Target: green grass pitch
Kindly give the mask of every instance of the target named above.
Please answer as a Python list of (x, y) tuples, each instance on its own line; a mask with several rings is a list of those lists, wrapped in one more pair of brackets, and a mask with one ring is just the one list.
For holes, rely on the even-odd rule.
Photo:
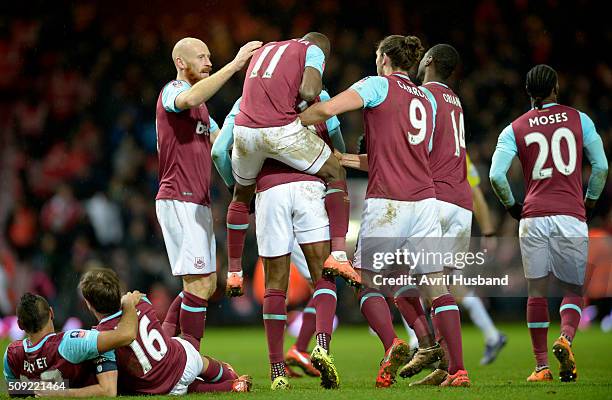
[[(509, 342), (496, 362), (489, 366), (479, 366), (479, 361), (483, 348), (482, 336), (473, 326), (468, 325), (463, 329), (464, 359), (474, 386), (470, 388), (410, 388), (407, 381), (399, 378), (397, 383), (389, 389), (375, 389), (374, 384), (379, 362), (383, 355), (382, 347), (375, 336), (370, 335), (366, 327), (341, 325), (333, 336), (332, 351), (341, 376), (340, 389), (335, 391), (327, 391), (319, 387), (319, 380), (314, 378), (301, 378), (290, 381), (293, 387), (290, 391), (272, 392), (269, 388), (269, 382), (266, 343), (263, 327), (225, 328), (212, 326), (207, 329), (202, 348), (205, 353), (231, 363), (240, 374), (251, 374), (254, 380), (254, 392), (240, 396), (256, 399), (348, 399), (352, 400), (363, 399), (443, 399), (539, 399), (612, 399), (612, 334), (605, 334), (596, 328), (578, 334), (574, 346), (578, 367), (579, 378), (577, 383), (562, 383), (557, 380), (546, 384), (526, 384), (525, 379), (533, 369), (533, 360), (528, 332), (523, 323), (499, 327), (509, 336)], [(185, 396), (191, 399), (210, 396), (236, 398), (236, 393), (191, 395)], [(549, 348), (555, 339), (559, 324), (551, 324), (549, 335)], [(558, 372), (556, 360), (550, 353), (553, 375)], [(403, 327), (397, 326), (397, 333), (405, 337)], [(286, 345), (290, 345), (294, 338), (287, 338)], [(7, 343), (0, 344), (2, 354)]]

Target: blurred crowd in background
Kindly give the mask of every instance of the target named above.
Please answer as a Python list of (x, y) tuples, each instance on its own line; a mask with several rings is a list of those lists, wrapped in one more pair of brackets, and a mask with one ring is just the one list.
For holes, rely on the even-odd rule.
[[(373, 3), (368, 1), (213, 0), (192, 2), (116, 2), (13, 2), (0, 7), (0, 315), (12, 315), (16, 299), (27, 289), (49, 297), (60, 325), (71, 314), (87, 319), (77, 288), (79, 273), (92, 265), (108, 265), (116, 269), (128, 288), (149, 292), (161, 315), (180, 288), (180, 281), (171, 276), (153, 201), (157, 190), (155, 105), (162, 86), (177, 75), (170, 56), (173, 44), (185, 35), (204, 39), (212, 53), (213, 68), (219, 68), (232, 59), (241, 44), (256, 39), (266, 42), (300, 36), (314, 29), (330, 36), (333, 56), (326, 64), (324, 83), (333, 96), (364, 76), (375, 74), (375, 46), (385, 35), (393, 33), (417, 35), (427, 47), (444, 41), (457, 47), (463, 62), (452, 83), (463, 102), (468, 152), (483, 177), (481, 186), (494, 213), (498, 236), (514, 236), (518, 225), (504, 213), (491, 191), (486, 177), (498, 134), (511, 121), (531, 107), (523, 86), (527, 70), (536, 63), (547, 63), (557, 69), (561, 81), (560, 101), (590, 114), (603, 140), (609, 160), (612, 156), (612, 67), (607, 54), (612, 45), (612, 30), (596, 2), (575, 0), (569, 10), (560, 0), (498, 2), (490, 0), (455, 2), (409, 2), (397, 0)], [(248, 296), (231, 302), (218, 293), (215, 299), (222, 313), (209, 306), (209, 323), (256, 321), (260, 308)], [(230, 196), (215, 172), (212, 192), (220, 278), (225, 275), (225, 215)], [(220, 125), (237, 97), (241, 95), (243, 72), (232, 78), (208, 104), (212, 116)], [(612, 186), (609, 182), (598, 205), (597, 217), (591, 225), (612, 233)], [(363, 131), (360, 112), (341, 117), (342, 129), (348, 150), (356, 152), (357, 140)], [(358, 307), (343, 307), (355, 302), (350, 290), (341, 290), (338, 314), (344, 320), (360, 320)], [(258, 256), (253, 233), (246, 246), (245, 270), (250, 271)], [(519, 163), (511, 169), (511, 183), (519, 198), (524, 191)], [(584, 167), (585, 185), (590, 170)], [(364, 178), (351, 172), (350, 177)]]

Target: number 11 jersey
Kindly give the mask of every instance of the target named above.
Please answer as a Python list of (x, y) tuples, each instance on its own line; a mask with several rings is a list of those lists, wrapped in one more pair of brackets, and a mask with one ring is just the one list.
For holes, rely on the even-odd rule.
[[(123, 394), (135, 393), (140, 394), (168, 394), (179, 381), (183, 374), (187, 360), (187, 356), (184, 347), (178, 342), (165, 334), (153, 308), (145, 299), (137, 305), (138, 321), (138, 331), (136, 339), (131, 345), (122, 347), (115, 350), (118, 372), (118, 384), (119, 392)], [(96, 329), (100, 331), (114, 330), (119, 322), (122, 310), (101, 320)]]

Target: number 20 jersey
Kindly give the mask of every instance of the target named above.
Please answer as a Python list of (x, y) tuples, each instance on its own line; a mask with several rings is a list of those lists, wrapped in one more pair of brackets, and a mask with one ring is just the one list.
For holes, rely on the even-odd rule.
[[(119, 392), (123, 394), (135, 393), (142, 394), (168, 394), (174, 387), (180, 379), (184, 371), (187, 359), (184, 347), (177, 341), (165, 334), (153, 308), (149, 303), (142, 301), (137, 305), (138, 319), (138, 331), (136, 339), (130, 346), (126, 346), (116, 349), (115, 353), (118, 371), (118, 382)], [(114, 330), (120, 321), (121, 311), (101, 320), (96, 329), (100, 331)]]
[(585, 222), (585, 210), (583, 201), (582, 184), (583, 132), (580, 114), (576, 109), (563, 105), (556, 104), (540, 109), (532, 109), (511, 123), (526, 184), (526, 193), (522, 214), (523, 218), (556, 215), (571, 215)]

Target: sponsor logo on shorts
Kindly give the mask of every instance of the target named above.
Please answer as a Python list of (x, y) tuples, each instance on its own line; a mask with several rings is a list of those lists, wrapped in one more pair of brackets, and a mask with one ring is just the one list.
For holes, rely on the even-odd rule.
[(205, 265), (204, 258), (202, 257), (195, 257), (194, 267), (197, 269), (203, 269)]

